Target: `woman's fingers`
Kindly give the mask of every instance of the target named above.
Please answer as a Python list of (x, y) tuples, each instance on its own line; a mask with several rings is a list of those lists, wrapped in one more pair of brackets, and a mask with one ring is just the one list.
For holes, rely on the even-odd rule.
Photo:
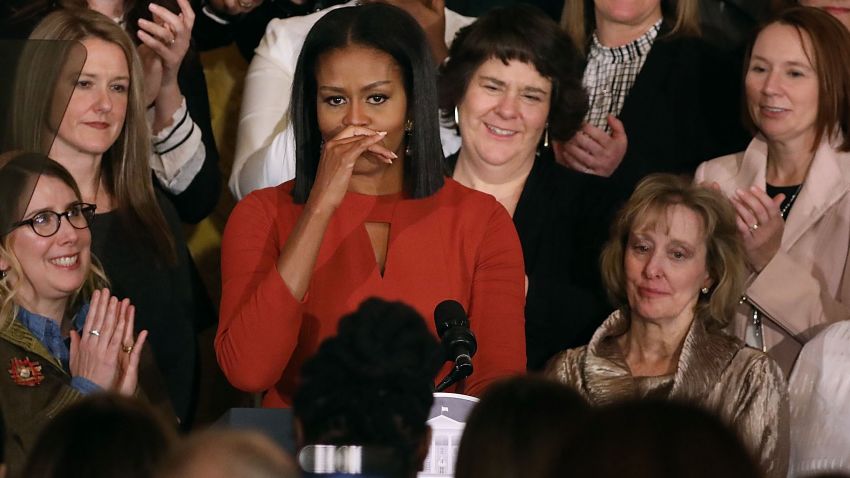
[(601, 143), (591, 136), (586, 133), (582, 130), (577, 133), (573, 138), (572, 142), (579, 147), (591, 155), (599, 154), (603, 149), (602, 143)]
[[(109, 304), (101, 327), (98, 343), (101, 347), (111, 349), (113, 346), (114, 337), (118, 324), (118, 312), (120, 305), (116, 297), (110, 297)], [(123, 335), (123, 329), (119, 332)]]
[[(744, 221), (747, 225), (748, 230), (754, 230), (754, 225), (759, 224), (755, 216), (747, 205), (743, 203), (741, 199), (737, 197), (732, 197), (732, 203), (737, 213), (739, 218)], [(759, 226), (755, 226), (756, 228)]]
[[(588, 139), (592, 140), (600, 146), (600, 148), (606, 144), (611, 141), (611, 137), (608, 133), (601, 129), (597, 127), (587, 123), (585, 123), (582, 127), (579, 133), (582, 133), (587, 136)], [(579, 136), (578, 134), (575, 136)]]
[(373, 144), (367, 148), (367, 151), (376, 155), (379, 156), (382, 161), (388, 164), (392, 164), (394, 160), (398, 158), (397, 154), (380, 144)]
[(128, 302), (130, 301), (125, 299), (128, 305), (125, 312), (124, 316), (126, 320), (122, 343), (124, 347), (125, 346), (129, 346), (133, 344), (134, 324), (135, 311), (135, 307)]
[(176, 33), (172, 29), (154, 22), (144, 19), (139, 19), (138, 22), (140, 30), (154, 37), (165, 45), (169, 45), (171, 42), (176, 40)]
[(138, 30), (137, 35), (144, 45), (145, 45), (155, 52), (156, 52), (159, 57), (165, 59), (170, 57), (170, 53), (169, 46), (158, 38), (150, 34), (143, 30)]
[(346, 127), (331, 138), (328, 143), (345, 140), (346, 139), (356, 139), (360, 136), (371, 136), (377, 134), (386, 134), (386, 132), (379, 131), (364, 127), (355, 125)]
[(592, 171), (593, 156), (572, 141), (569, 141), (564, 148), (566, 153), (565, 158), (571, 168), (577, 171), (587, 173)]
[(754, 194), (746, 190), (736, 190), (736, 197), (741, 204), (750, 211), (753, 220), (753, 224), (757, 224), (761, 225), (766, 223), (769, 219), (769, 214), (767, 210)]
[(86, 318), (82, 331), (84, 337), (88, 336), (94, 325), (96, 320), (95, 317), (97, 313), (100, 301), (101, 294), (101, 290), (95, 290), (92, 294), (89, 305), (89, 309)]
[(169, 26), (175, 34), (182, 32), (186, 29), (182, 18), (166, 8), (151, 2), (149, 5), (149, 9), (152, 13), (154, 18), (161, 21)]
[(742, 219), (740, 215), (736, 215), (736, 226), (744, 241), (746, 243), (752, 239), (751, 231), (748, 225), (744, 219)]
[(139, 334), (132, 346), (132, 349), (129, 355), (130, 357), (129, 365), (133, 368), (136, 369), (139, 363), (140, 355), (146, 341), (148, 334), (147, 330), (142, 330)]
[[(94, 339), (99, 339), (102, 334), (102, 330), (109, 305), (111, 300), (111, 296), (109, 290), (104, 288), (100, 292), (100, 299), (94, 312), (94, 314), (89, 316), (89, 318), (94, 320), (85, 338), (84, 336), (84, 341), (88, 341)], [(90, 311), (95, 308), (90, 306)]]
[(351, 165), (362, 154), (371, 147), (376, 146), (386, 152), (391, 154), (390, 158), (395, 155), (385, 147), (378, 145), (386, 136), (387, 132), (379, 132), (368, 135), (358, 135), (331, 141), (325, 144), (325, 148), (328, 153), (339, 155), (342, 160), (346, 163), (351, 162)]
[(141, 331), (135, 342), (131, 345), (129, 350), (126, 354), (126, 359), (121, 361), (122, 365), (120, 380), (117, 391), (122, 394), (129, 396), (134, 394), (138, 381), (138, 368), (141, 352), (147, 337), (147, 331)]
[(195, 20), (195, 14), (188, 0), (177, 0), (177, 2), (181, 12), (179, 16), (181, 16), (185, 25), (186, 25), (189, 30), (191, 30)]

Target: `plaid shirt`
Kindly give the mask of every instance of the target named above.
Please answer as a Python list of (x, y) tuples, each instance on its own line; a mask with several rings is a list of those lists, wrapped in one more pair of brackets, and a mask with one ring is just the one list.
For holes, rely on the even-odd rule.
[(657, 36), (663, 20), (659, 20), (642, 36), (627, 44), (617, 47), (609, 48), (602, 45), (594, 32), (583, 79), (583, 84), (589, 96), (589, 109), (584, 120), (590, 124), (610, 132), (607, 122), (607, 115), (618, 116), (622, 109), (625, 99), (634, 83)]

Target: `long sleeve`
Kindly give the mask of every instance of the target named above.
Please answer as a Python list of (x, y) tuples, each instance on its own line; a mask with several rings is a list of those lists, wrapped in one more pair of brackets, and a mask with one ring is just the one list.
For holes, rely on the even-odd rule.
[(277, 271), (276, 264), (279, 255), (282, 236), (277, 222), (286, 214), (278, 209), (274, 195), (279, 194), (277, 190), (268, 190), (246, 197), (234, 209), (226, 226), (222, 242), (222, 296), (219, 325), (215, 345), (218, 362), (231, 384), (244, 391), (257, 392), (267, 390), (277, 383), (288, 363), (298, 342), (301, 320), (302, 303), (294, 298)]
[(767, 478), (785, 478), (787, 473), (790, 447), (789, 416), (789, 406), (787, 386), (783, 373), (778, 364), (765, 355), (759, 354), (750, 363), (736, 393), (730, 419), (737, 429), (746, 447), (754, 452), (754, 456)]
[(806, 476), (831, 471), (850, 472), (850, 383), (850, 320), (833, 325), (811, 341), (803, 348), (789, 382), (789, 391), (791, 406), (792, 443), (790, 472), (791, 476)]
[[(170, 126), (155, 134), (152, 139), (152, 148), (150, 162), (154, 174), (164, 189), (173, 194), (179, 194), (185, 190), (202, 168), (206, 154), (205, 148), (202, 142), (200, 128), (196, 125), (189, 112), (184, 98), (181, 104), (172, 117), (172, 122)], [(148, 109), (147, 116), (149, 124), (153, 122), (153, 109)]]
[(473, 280), (469, 314), (471, 328), (476, 337), (479, 348), (474, 358), (475, 371), (459, 392), (478, 396), (490, 383), (500, 378), (525, 372), (526, 364), (524, 325), (524, 271), (520, 245), (513, 223), (505, 210), (497, 205), (493, 211), (478, 254)]
[(212, 212), (220, 198), (221, 176), (219, 169), (219, 155), (213, 134), (208, 94), (204, 72), (197, 52), (190, 48), (183, 60), (178, 75), (180, 89), (185, 98), (189, 114), (200, 133), (203, 151), (203, 159), (197, 172), (186, 187), (177, 194), (165, 189), (166, 195), (174, 205), (182, 222), (192, 224), (200, 222)]
[(843, 299), (850, 299), (850, 257), (846, 256), (840, 259), (844, 265), (840, 283), (838, 300), (814, 275), (818, 271), (800, 263), (787, 253), (780, 250), (761, 272), (752, 281), (746, 291), (747, 297), (784, 329), (802, 343), (806, 342), (828, 325), (837, 321), (850, 319), (850, 310)]

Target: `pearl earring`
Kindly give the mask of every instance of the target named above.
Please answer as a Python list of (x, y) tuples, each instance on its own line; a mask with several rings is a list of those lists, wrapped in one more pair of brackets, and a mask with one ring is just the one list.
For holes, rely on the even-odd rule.
[(707, 287), (703, 287), (701, 290), (702, 294), (708, 294), (709, 292), (709, 288)]

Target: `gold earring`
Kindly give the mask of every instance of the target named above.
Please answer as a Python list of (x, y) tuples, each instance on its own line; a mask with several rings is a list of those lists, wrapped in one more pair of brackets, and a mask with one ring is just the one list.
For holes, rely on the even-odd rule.
[(414, 124), (413, 120), (409, 119), (406, 119), (404, 127), (404, 131), (407, 133), (411, 133), (413, 130)]
[(547, 122), (545, 127), (544, 134), (544, 141), (543, 146), (546, 148), (550, 147), (549, 146), (549, 139), (548, 128), (548, 124)]
[(459, 112), (457, 106), (454, 109), (454, 120), (456, 125), (459, 126)]

